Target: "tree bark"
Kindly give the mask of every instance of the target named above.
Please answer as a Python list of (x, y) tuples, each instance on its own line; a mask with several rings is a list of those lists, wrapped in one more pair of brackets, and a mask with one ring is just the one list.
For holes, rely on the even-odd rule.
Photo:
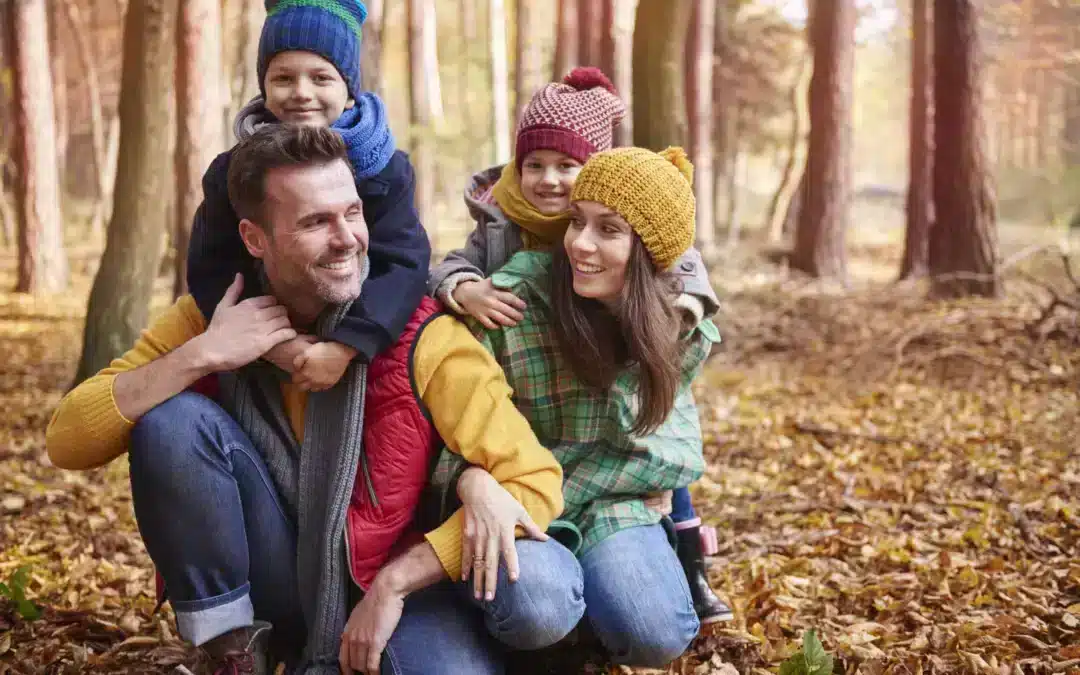
[(904, 279), (924, 277), (929, 270), (929, 235), (932, 224), (931, 208), (932, 202), (932, 120), (931, 45), (929, 29), (929, 0), (912, 0), (913, 15), (911, 53), (911, 91), (909, 121), (909, 182), (907, 196), (905, 245), (899, 278)]
[(19, 176), (16, 197), (17, 212), (20, 221), (18, 274), (16, 288), (17, 292), (50, 293), (62, 291), (68, 284), (68, 267), (63, 244), (63, 229), (59, 203), (59, 191), (56, 158), (56, 129), (54, 117), (53, 85), (49, 67), (49, 43), (45, 0), (17, 0), (7, 4), (12, 14), (8, 23), (14, 55), (15, 158)]
[(115, 204), (108, 228), (106, 246), (89, 298), (82, 356), (76, 376), (76, 383), (92, 375), (133, 344), (141, 329), (145, 327), (163, 241), (162, 223), (166, 222), (170, 148), (169, 129), (175, 49), (173, 40), (176, 23), (176, 0), (143, 0), (131, 3), (125, 15), (121, 91), (119, 109), (121, 134), (115, 193), (124, 197)]
[(202, 198), (201, 177), (216, 155), (225, 148), (224, 130), (221, 120), (224, 103), (218, 96), (222, 90), (220, 0), (179, 0), (180, 4), (177, 38), (176, 82), (178, 126), (177, 143), (175, 156), (176, 206), (174, 273), (173, 293), (175, 298), (187, 292), (186, 273), (188, 248), (193, 217)]
[(806, 165), (806, 153), (804, 140), (810, 125), (807, 97), (807, 90), (812, 70), (812, 62), (806, 58), (800, 67), (797, 78), (791, 89), (790, 102), (792, 109), (792, 124), (787, 156), (780, 183), (771, 201), (767, 212), (768, 236), (769, 243), (778, 243), (783, 239), (785, 222), (797, 190), (802, 181)]
[[(623, 101), (632, 101), (633, 89), (632, 65), (633, 55), (634, 26), (637, 0), (614, 0), (612, 25), (613, 39), (613, 57), (612, 71), (609, 75)], [(621, 122), (614, 130), (614, 142), (616, 146), (629, 146), (633, 140), (633, 113), (632, 106), (627, 106), (627, 111)]]
[(361, 64), (361, 72), (362, 86), (368, 90), (382, 93), (381, 63), (382, 59), (382, 38), (385, 25), (385, 0), (367, 0), (368, 15), (362, 30), (363, 34)]
[(850, 215), (852, 114), (853, 106), (855, 0), (836, 0), (832, 3), (816, 2), (811, 12), (809, 26), (810, 45), (814, 56), (814, 68), (809, 91), (809, 104), (811, 124), (807, 161), (807, 191), (796, 230), (791, 266), (817, 278), (827, 278), (847, 282), (845, 240)]
[(577, 52), (578, 60), (575, 65), (597, 67), (610, 77), (614, 66), (614, 37), (613, 33), (614, 13), (614, 0), (578, 0), (578, 14), (579, 44)]
[(634, 33), (633, 74), (634, 141), (637, 146), (658, 150), (671, 145), (686, 145), (688, 138), (685, 87), (685, 46), (692, 10), (692, 0), (639, 0)]
[(972, 0), (936, 0), (933, 13), (935, 82), (934, 91), (935, 126), (934, 130), (933, 185), (935, 223), (930, 236), (930, 271), (934, 278), (932, 292), (940, 298), (967, 295), (997, 296), (1003, 288), (998, 269), (996, 219), (992, 180), (985, 154), (985, 131), (981, 108), (981, 51), (976, 3)]
[(698, 248), (707, 261), (716, 255), (714, 196), (712, 188), (714, 184), (713, 129), (713, 85), (715, 46), (716, 2), (695, 2), (690, 25), (690, 36), (688, 41), (687, 100), (691, 160), (694, 166), (694, 190), (697, 197), (696, 206), (696, 228)]
[(53, 86), (56, 129), (56, 162), (61, 210), (63, 214), (64, 186), (66, 182), (67, 155), (70, 142), (70, 130), (67, 69), (66, 60), (67, 42), (61, 34), (63, 7), (56, 1), (50, 3), (49, 20), (50, 49), (52, 58), (51, 71)]
[(578, 9), (579, 0), (558, 0), (555, 55), (553, 68), (552, 81), (560, 81), (579, 61), (578, 49), (580, 44), (578, 20), (580, 16)]
[(243, 106), (260, 91), (260, 84), (257, 80), (256, 67), (261, 28), (266, 16), (263, 0), (237, 0), (240, 3), (236, 36), (225, 33), (228, 38), (225, 43), (234, 45), (229, 63), (230, 105), (226, 115), (226, 127), (231, 128), (232, 121)]
[(429, 97), (430, 91), (425, 72), (425, 46), (429, 44), (423, 32), (433, 26), (424, 19), (424, 14), (430, 7), (428, 0), (408, 0), (407, 10), (408, 28), (410, 107), (410, 116), (412, 131), (412, 158), (416, 168), (416, 205), (422, 223), (432, 223), (431, 212), (434, 200), (436, 171), (431, 129), (432, 119)]
[(489, 11), (489, 25), (490, 69), (492, 100), (492, 123), (494, 164), (501, 164), (511, 160), (511, 143), (510, 112), (508, 92), (510, 85), (508, 72), (507, 53), (506, 18), (504, 0), (490, 0)]
[(515, 87), (516, 95), (514, 119), (516, 124), (520, 119), (524, 109), (533, 95), (542, 85), (542, 56), (539, 42), (536, 38), (539, 28), (537, 17), (538, 0), (518, 0), (517, 15), (517, 27), (515, 33), (516, 69), (515, 74)]

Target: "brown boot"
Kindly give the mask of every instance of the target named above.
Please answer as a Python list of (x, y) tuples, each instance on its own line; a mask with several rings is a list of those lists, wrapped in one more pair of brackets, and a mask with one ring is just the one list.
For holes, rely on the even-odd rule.
[(199, 648), (198, 659), (192, 671), (181, 665), (174, 671), (174, 675), (271, 675), (271, 666), (269, 657), (270, 623), (257, 621), (252, 626), (236, 629), (210, 640)]

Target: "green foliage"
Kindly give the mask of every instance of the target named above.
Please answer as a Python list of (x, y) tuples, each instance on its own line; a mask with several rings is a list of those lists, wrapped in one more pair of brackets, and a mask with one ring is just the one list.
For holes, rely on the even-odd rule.
[(17, 611), (24, 620), (32, 621), (41, 617), (41, 610), (34, 603), (27, 599), (25, 593), (29, 578), (29, 566), (24, 565), (16, 569), (9, 578), (7, 583), (0, 583), (0, 596), (6, 597), (15, 602)]
[(833, 658), (825, 652), (824, 648), (813, 629), (809, 629), (805, 632), (801, 649), (782, 664), (779, 671), (779, 675), (831, 675), (833, 671)]

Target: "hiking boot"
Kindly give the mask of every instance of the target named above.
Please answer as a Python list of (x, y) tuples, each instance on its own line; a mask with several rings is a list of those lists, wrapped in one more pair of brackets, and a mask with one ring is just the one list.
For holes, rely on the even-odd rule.
[(270, 623), (257, 620), (252, 626), (236, 629), (211, 640), (201, 646), (198, 651), (198, 657), (193, 671), (179, 665), (174, 671), (174, 675), (270, 675), (272, 671), (269, 657)]
[(677, 530), (677, 554), (687, 578), (695, 611), (701, 624), (730, 621), (734, 618), (732, 610), (718, 598), (709, 585), (700, 535), (700, 526)]

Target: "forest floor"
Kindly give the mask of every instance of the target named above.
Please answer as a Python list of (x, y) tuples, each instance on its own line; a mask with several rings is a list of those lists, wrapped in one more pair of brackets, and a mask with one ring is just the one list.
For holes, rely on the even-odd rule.
[[(614, 670), (582, 650), (567, 651), (511, 672), (652, 672), (720, 674), (773, 672), (798, 649), (803, 630), (814, 627), (842, 673), (1080, 674), (1080, 329), (1075, 311), (1064, 309), (1040, 324), (1037, 320), (1054, 295), (1025, 275), (1034, 273), (1075, 304), (1080, 298), (1055, 255), (1038, 253), (1010, 273), (1007, 296), (993, 301), (929, 302), (921, 285), (862, 284), (842, 292), (799, 281), (753, 257), (727, 260), (717, 275), (725, 300), (719, 323), (725, 338), (698, 384), (709, 470), (695, 488), (698, 509), (720, 532), (720, 550), (709, 565), (712, 579), (735, 609), (736, 621), (698, 639), (686, 656), (667, 671)], [(125, 461), (87, 474), (52, 469), (44, 453), (44, 427), (73, 374), (81, 339), (81, 292), (47, 303), (0, 294), (0, 576), (11, 596), (22, 591), (41, 616), (27, 621), (14, 601), (0, 599), (0, 674), (165, 672), (189, 654), (177, 637), (168, 607), (154, 615), (152, 570), (134, 523)], [(855, 266), (896, 255), (869, 247), (852, 253)]]

